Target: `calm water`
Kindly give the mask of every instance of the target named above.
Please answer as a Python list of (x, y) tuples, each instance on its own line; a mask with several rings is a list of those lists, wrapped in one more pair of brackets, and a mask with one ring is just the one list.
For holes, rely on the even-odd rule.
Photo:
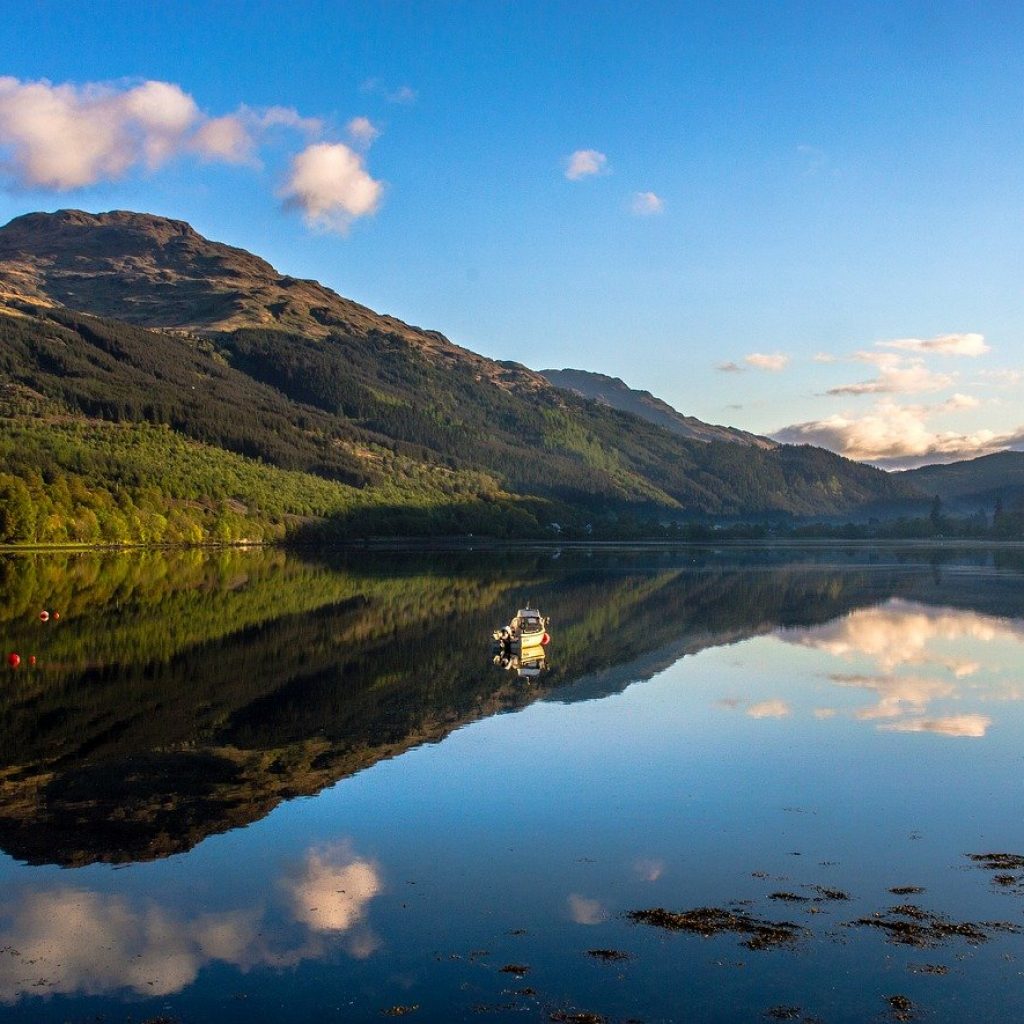
[[(1024, 854), (1024, 558), (1019, 552), (777, 551), (339, 553), (320, 560), (267, 552), (0, 557), (0, 649), (21, 654), (21, 666), (0, 669), (0, 1019), (15, 1021), (377, 1021), (394, 1014), (415, 1021), (750, 1021), (1021, 1020), (1024, 991), (1024, 859), (971, 860), (970, 854)], [(492, 663), (489, 634), (529, 598), (553, 619), (543, 672), (531, 681)], [(676, 931), (628, 914), (661, 908), (681, 916), (653, 915)], [(42, 608), (61, 612), (59, 621), (39, 622)]]

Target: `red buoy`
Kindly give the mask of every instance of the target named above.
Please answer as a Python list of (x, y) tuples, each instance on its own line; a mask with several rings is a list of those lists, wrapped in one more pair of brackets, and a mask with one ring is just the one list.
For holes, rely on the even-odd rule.
[(20, 664), (20, 656), (16, 653), (10, 653), (7, 659), (8, 663), (11, 668), (17, 668)]
[(52, 612), (52, 617), (54, 621), (58, 621), (60, 618), (60, 613), (56, 611)]
[(44, 609), (39, 613), (39, 617), (40, 621), (45, 622), (49, 620), (50, 616), (48, 611)]
[(550, 641), (550, 637), (546, 631), (541, 638), (541, 645), (547, 645)]
[(31, 654), (28, 659), (29, 666), (35, 666), (37, 661), (36, 656)]

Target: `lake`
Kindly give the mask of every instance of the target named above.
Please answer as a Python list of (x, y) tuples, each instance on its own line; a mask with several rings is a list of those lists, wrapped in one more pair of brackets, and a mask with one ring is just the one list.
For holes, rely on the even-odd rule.
[[(269, 550), (0, 555), (0, 1020), (73, 1022), (468, 1021), (994, 1021), (1020, 1020), (1024, 981), (1024, 551), (790, 548), (287, 552)], [(541, 672), (525, 677), (494, 660), (490, 634), (529, 600), (552, 620)]]

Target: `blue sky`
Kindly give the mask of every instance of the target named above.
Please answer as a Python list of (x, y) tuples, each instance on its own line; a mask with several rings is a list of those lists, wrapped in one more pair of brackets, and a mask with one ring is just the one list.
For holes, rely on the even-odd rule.
[(573, 366), (613, 374), (705, 419), (819, 444), (893, 466), (1024, 445), (1024, 187), (1024, 7), (1008, 3), (471, 3), (45, 3), (9, 6), (0, 27), (1, 221), (36, 208), (139, 209), (189, 220), (202, 234), (258, 252), (288, 274), (315, 278), (377, 309), (438, 330), (475, 351), (539, 368)]

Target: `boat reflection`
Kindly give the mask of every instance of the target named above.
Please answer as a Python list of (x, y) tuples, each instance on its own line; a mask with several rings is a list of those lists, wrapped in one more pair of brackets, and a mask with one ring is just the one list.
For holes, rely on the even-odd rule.
[(515, 672), (519, 679), (532, 680), (538, 678), (546, 667), (546, 647), (550, 641), (549, 628), (550, 619), (543, 616), (536, 608), (527, 607), (519, 609), (508, 625), (493, 632), (493, 663), (504, 669)]

